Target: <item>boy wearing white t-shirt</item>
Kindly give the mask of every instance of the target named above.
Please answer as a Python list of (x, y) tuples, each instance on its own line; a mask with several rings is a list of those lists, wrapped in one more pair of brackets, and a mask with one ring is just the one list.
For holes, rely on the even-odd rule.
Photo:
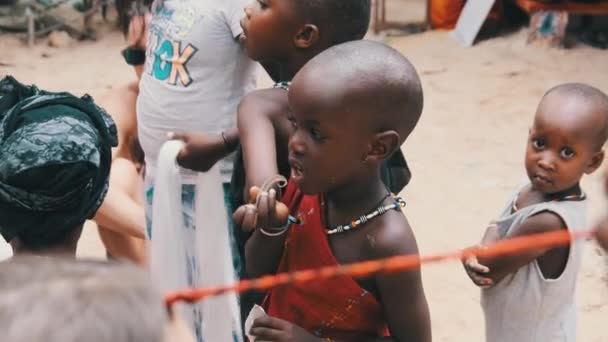
[[(204, 134), (209, 152), (206, 159), (210, 167), (218, 161), (224, 187), (227, 212), (231, 213), (228, 191), (232, 170), (232, 157), (220, 159), (234, 148), (238, 139), (236, 129), (236, 109), (242, 97), (255, 87), (255, 65), (246, 55), (238, 40), (242, 32), (239, 22), (247, 0), (156, 0), (152, 7), (152, 18), (150, 25), (145, 67), (140, 84), (140, 92), (137, 103), (138, 137), (145, 154), (146, 170), (146, 218), (149, 238), (154, 239), (151, 222), (155, 172), (159, 151), (171, 132), (193, 131)], [(196, 196), (195, 178), (193, 173), (183, 170), (182, 203), (186, 234), (192, 234), (192, 238), (186, 240), (184, 250), (190, 279), (198, 279), (199, 268), (194, 241), (194, 200)], [(197, 337), (201, 342), (201, 311), (199, 305), (194, 305), (195, 323), (194, 327)], [(239, 317), (237, 312), (233, 323), (234, 341), (242, 340)], [(238, 259), (233, 265), (238, 268)]]

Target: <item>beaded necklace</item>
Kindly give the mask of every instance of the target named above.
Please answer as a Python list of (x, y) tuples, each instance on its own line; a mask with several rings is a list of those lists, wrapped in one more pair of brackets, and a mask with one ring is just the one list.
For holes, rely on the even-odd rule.
[[(550, 201), (550, 202), (571, 201), (581, 201), (586, 199), (586, 195), (583, 191), (583, 193), (579, 194), (564, 196)], [(518, 194), (513, 202), (512, 207), (511, 209), (513, 213), (517, 212), (519, 209), (517, 205), (517, 202), (519, 198), (519, 194)]]
[(291, 84), (291, 82), (287, 81), (282, 81), (280, 82), (276, 83), (273, 85), (273, 89), (274, 88), (282, 89), (288, 91)]
[[(406, 207), (406, 202), (400, 197), (393, 197), (393, 203), (388, 205), (384, 205), (380, 204), (375, 210), (354, 220), (350, 224), (344, 225), (340, 225), (332, 229), (326, 231), (327, 235), (333, 235), (338, 233), (342, 233), (356, 228), (374, 218), (382, 215), (391, 210), (395, 210)], [(381, 203), (388, 197), (390, 196), (390, 194), (382, 199)]]

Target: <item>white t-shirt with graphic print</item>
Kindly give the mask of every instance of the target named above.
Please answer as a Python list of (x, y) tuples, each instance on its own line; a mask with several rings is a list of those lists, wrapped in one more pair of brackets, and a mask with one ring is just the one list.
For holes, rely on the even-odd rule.
[[(211, 134), (217, 134), (236, 125), (236, 109), (243, 96), (255, 88), (255, 63), (248, 58), (244, 49), (238, 42), (238, 37), (242, 32), (239, 22), (244, 15), (243, 8), (249, 0), (155, 0), (152, 10), (145, 70), (140, 83), (140, 92), (137, 102), (138, 133), (139, 139), (146, 156), (147, 170), (155, 170), (158, 154), (168, 132), (196, 131)], [(228, 182), (232, 171), (232, 158), (228, 157), (219, 163), (223, 181)]]

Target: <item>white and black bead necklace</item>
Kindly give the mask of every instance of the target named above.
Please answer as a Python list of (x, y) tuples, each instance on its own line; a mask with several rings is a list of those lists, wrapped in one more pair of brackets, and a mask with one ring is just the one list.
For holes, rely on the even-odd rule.
[[(340, 225), (332, 229), (327, 229), (327, 235), (332, 235), (349, 231), (359, 227), (375, 217), (380, 216), (391, 210), (395, 210), (406, 207), (406, 202), (400, 197), (393, 197), (393, 203), (386, 205), (381, 204), (373, 211), (354, 220), (349, 224), (344, 225)], [(382, 202), (391, 195), (387, 195), (381, 202)]]

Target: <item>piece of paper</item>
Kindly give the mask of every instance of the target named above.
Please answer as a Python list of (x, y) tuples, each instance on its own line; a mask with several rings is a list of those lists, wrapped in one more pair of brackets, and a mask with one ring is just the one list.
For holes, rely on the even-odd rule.
[(257, 318), (265, 316), (266, 314), (265, 310), (263, 308), (256, 304), (252, 309), (249, 314), (245, 322), (245, 332), (250, 342), (255, 342), (255, 337), (251, 335), (250, 336), (250, 331), (254, 322)]

